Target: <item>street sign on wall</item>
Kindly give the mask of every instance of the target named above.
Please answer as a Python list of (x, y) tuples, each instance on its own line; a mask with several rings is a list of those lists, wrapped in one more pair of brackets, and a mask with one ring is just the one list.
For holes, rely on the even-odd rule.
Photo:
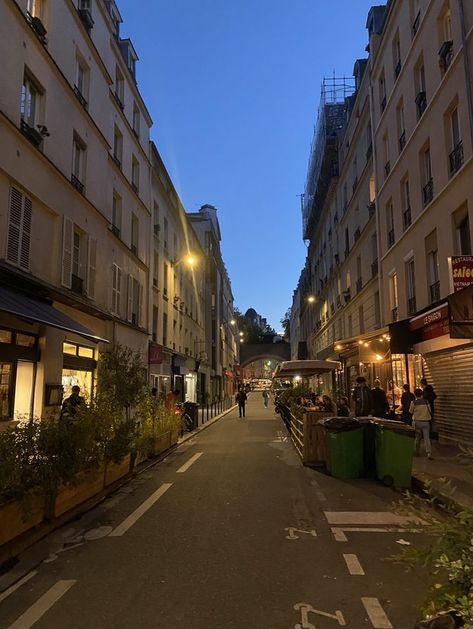
[(451, 256), (449, 259), (450, 275), (452, 287), (452, 293), (463, 289), (473, 284), (473, 256), (469, 255), (464, 255), (462, 256)]

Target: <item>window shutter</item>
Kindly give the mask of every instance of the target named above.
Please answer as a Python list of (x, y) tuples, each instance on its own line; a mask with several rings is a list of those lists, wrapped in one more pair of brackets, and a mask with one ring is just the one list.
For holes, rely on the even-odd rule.
[(88, 241), (88, 256), (87, 279), (87, 294), (91, 299), (95, 298), (96, 270), (97, 248), (97, 240), (89, 236)]
[(72, 221), (64, 215), (63, 226), (63, 240), (62, 263), (62, 285), (71, 288), (72, 270), (72, 259), (73, 237), (73, 221)]
[(133, 293), (133, 278), (131, 274), (128, 275), (127, 300), (127, 311), (126, 315), (127, 320), (131, 322), (132, 316)]
[(116, 266), (117, 277), (116, 290), (116, 314), (121, 317), (122, 316), (121, 303), (121, 296), (122, 276), (122, 272), (120, 268), (121, 267)]
[(142, 306), (143, 302), (143, 287), (141, 283), (138, 283), (138, 320), (137, 322), (138, 326), (142, 327), (143, 325), (143, 310)]
[(14, 187), (10, 187), (10, 206), (7, 245), (7, 260), (12, 263), (20, 266), (25, 269), (29, 269), (29, 260), (31, 231), (32, 209), (32, 201), (20, 191)]

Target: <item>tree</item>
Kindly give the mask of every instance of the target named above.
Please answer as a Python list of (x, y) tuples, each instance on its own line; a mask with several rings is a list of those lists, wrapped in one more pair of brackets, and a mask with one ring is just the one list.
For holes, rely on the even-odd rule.
[(291, 312), (291, 308), (288, 308), (284, 316), (281, 320), (281, 324), (283, 328), (284, 335), (283, 336), (284, 340), (288, 341), (289, 343), (290, 339), (290, 326)]

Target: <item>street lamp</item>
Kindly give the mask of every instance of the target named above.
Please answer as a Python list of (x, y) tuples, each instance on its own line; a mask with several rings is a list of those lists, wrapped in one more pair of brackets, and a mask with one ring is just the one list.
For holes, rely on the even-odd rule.
[(316, 297), (314, 295), (310, 295), (307, 297), (307, 301), (310, 303), (314, 303), (316, 301)]

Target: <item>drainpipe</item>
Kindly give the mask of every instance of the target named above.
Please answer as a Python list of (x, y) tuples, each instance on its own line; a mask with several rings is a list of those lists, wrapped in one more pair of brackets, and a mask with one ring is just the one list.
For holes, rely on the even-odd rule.
[(460, 17), (461, 33), (464, 63), (463, 64), (465, 77), (466, 95), (468, 105), (468, 109), (470, 128), (470, 139), (473, 148), (473, 102), (472, 89), (470, 55), (469, 57), (467, 37), (464, 4), (463, 0), (458, 0), (458, 4)]

